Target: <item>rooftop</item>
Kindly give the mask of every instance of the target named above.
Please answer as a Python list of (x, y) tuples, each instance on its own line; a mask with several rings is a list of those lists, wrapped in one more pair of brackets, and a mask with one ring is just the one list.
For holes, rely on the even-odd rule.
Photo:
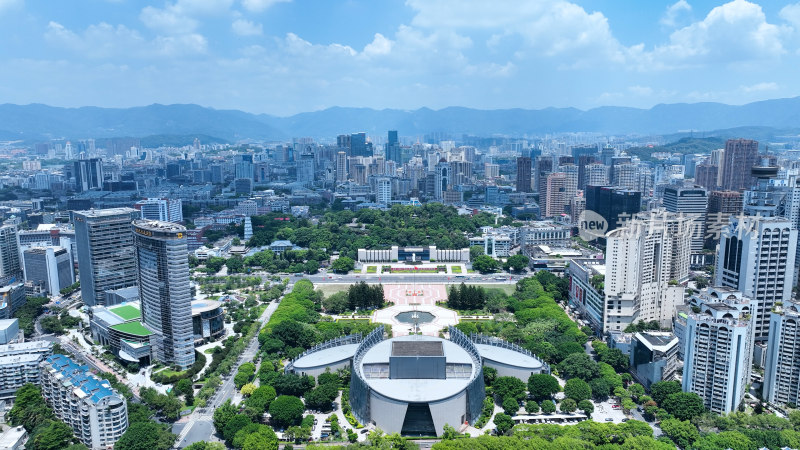
[(670, 332), (644, 332), (642, 333), (636, 333), (636, 339), (652, 350), (665, 351), (678, 344), (678, 338)]
[(153, 333), (143, 326), (141, 322), (136, 321), (130, 322), (113, 325), (109, 328), (128, 334), (139, 336), (149, 336)]
[(57, 377), (63, 380), (62, 383), (67, 382), (74, 386), (74, 392), (78, 397), (93, 403), (97, 403), (104, 398), (115, 395), (119, 396), (111, 387), (110, 383), (106, 380), (101, 380), (94, 375), (88, 372), (88, 367), (77, 364), (65, 355), (56, 354), (47, 358), (46, 362), (50, 364), (51, 370), (57, 372)]
[(107, 217), (126, 214), (130, 214), (136, 211), (135, 209), (122, 207), (123, 208), (116, 208), (94, 209), (87, 210), (81, 211), (75, 211), (75, 213), (86, 217), (98, 218), (96, 217)]
[(421, 357), (444, 356), (442, 342), (440, 341), (423, 341), (419, 342), (411, 341), (399, 341), (393, 341), (392, 343), (391, 356), (406, 356)]
[(116, 306), (109, 308), (109, 310), (123, 319), (127, 321), (137, 319), (141, 317), (141, 312), (138, 307), (130, 304), (124, 304), (122, 305)]
[(207, 300), (195, 300), (191, 301), (191, 309), (193, 315), (208, 311), (211, 311), (221, 307), (222, 303), (218, 301), (206, 299)]
[(176, 223), (159, 221), (157, 220), (150, 220), (141, 219), (133, 221), (133, 224), (137, 227), (148, 230), (159, 231), (186, 231), (186, 228), (182, 225)]

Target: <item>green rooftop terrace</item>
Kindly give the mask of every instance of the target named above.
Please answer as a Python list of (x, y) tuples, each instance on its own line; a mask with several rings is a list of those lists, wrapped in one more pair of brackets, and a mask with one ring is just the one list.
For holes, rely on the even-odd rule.
[(136, 321), (132, 322), (128, 322), (111, 326), (110, 328), (120, 332), (132, 335), (141, 336), (150, 336), (152, 333), (141, 324), (143, 323)]
[(122, 305), (118, 306), (109, 308), (110, 311), (120, 317), (124, 320), (132, 320), (141, 318), (141, 313), (139, 309), (131, 305)]

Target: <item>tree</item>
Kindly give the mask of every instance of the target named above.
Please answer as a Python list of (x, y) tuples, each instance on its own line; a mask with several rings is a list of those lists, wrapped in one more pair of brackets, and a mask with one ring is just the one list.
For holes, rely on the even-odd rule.
[(516, 400), (521, 400), (525, 397), (526, 391), (526, 386), (522, 381), (514, 377), (504, 376), (506, 377), (498, 377), (493, 384), (494, 394), (500, 399), (505, 399), (510, 397)]
[(529, 266), (529, 257), (522, 254), (516, 254), (508, 258), (505, 264), (505, 268), (508, 270), (512, 270), (516, 272), (520, 272)]
[(332, 410), (333, 406), (333, 402), (338, 394), (338, 386), (332, 383), (328, 383), (317, 387), (308, 392), (305, 396), (306, 407), (310, 409), (319, 410), (326, 412)]
[(584, 412), (587, 416), (590, 416), (594, 411), (594, 404), (589, 400), (583, 400), (579, 402), (578, 401), (577, 408)]
[(577, 402), (590, 399), (592, 396), (592, 390), (588, 383), (579, 378), (570, 378), (565, 384), (564, 389), (564, 393), (567, 398), (572, 399)]
[(169, 432), (165, 425), (158, 424), (151, 422), (132, 423), (114, 446), (114, 450), (167, 450), (171, 448), (177, 438), (177, 436)]
[(228, 269), (228, 273), (236, 273), (243, 272), (244, 266), (242, 257), (238, 255), (235, 255), (229, 258), (228, 258), (225, 264)]
[(497, 413), (494, 418), (494, 424), (496, 428), (498, 435), (504, 435), (513, 428), (514, 424), (513, 419), (509, 415), (502, 413)]
[(561, 412), (570, 413), (574, 412), (577, 408), (577, 403), (574, 399), (570, 398), (565, 398), (567, 399), (562, 400), (559, 406), (559, 408)]
[(492, 273), (496, 271), (499, 266), (499, 262), (493, 258), (487, 255), (481, 255), (473, 259), (472, 266), (474, 269), (482, 273)]
[(688, 421), (683, 421), (676, 419), (668, 419), (660, 422), (660, 427), (664, 434), (680, 447), (685, 449), (690, 447), (700, 436), (697, 427)]
[(558, 381), (553, 375), (541, 373), (543, 374), (532, 374), (528, 380), (528, 391), (533, 398), (537, 400), (547, 399), (556, 393), (560, 391), (560, 386)]
[(327, 297), (322, 300), (322, 306), (325, 312), (332, 314), (339, 314), (343, 312), (347, 311), (349, 305), (348, 296), (347, 292), (342, 291), (333, 294)]
[(519, 405), (517, 400), (512, 397), (505, 397), (502, 402), (502, 407), (505, 413), (511, 416), (516, 415), (519, 409)]
[(634, 383), (628, 387), (628, 391), (631, 395), (632, 397), (637, 399), (637, 400), (645, 396), (645, 392), (644, 388), (641, 384), (637, 383)]
[(556, 408), (554, 402), (551, 400), (543, 400), (540, 405), (541, 407), (542, 413), (547, 414), (551, 414), (555, 412)]
[(476, 245), (469, 247), (470, 254), (470, 258), (473, 260), (479, 256), (483, 255), (485, 254), (484, 249), (484, 247)]
[(629, 363), (629, 358), (627, 355), (623, 354), (621, 350), (617, 349), (608, 349), (599, 360), (610, 365), (618, 372), (622, 372), (628, 369)]
[(69, 446), (73, 439), (72, 429), (67, 425), (59, 421), (51, 421), (47, 426), (40, 430), (35, 431), (33, 439), (33, 448), (36, 450), (60, 450)]
[(256, 387), (254, 383), (248, 383), (244, 385), (243, 385), (240, 391), (243, 396), (248, 397), (252, 395), (256, 389)]
[(611, 393), (611, 387), (609, 383), (606, 379), (602, 378), (597, 378), (590, 381), (589, 385), (592, 391), (592, 398), (596, 400), (601, 401), (607, 399)]
[(225, 426), (222, 434), (225, 439), (227, 444), (231, 445), (236, 434), (240, 430), (245, 427), (253, 423), (251, 419), (247, 415), (243, 414), (237, 414), (231, 418)]
[(668, 396), (661, 406), (669, 413), (679, 420), (689, 420), (704, 413), (705, 407), (702, 399), (697, 394), (690, 392), (678, 392)]
[(497, 370), (491, 367), (483, 366), (483, 372), (484, 382), (486, 386), (492, 386), (497, 377)]
[(41, 394), (41, 389), (37, 386), (30, 383), (26, 383), (17, 390), (14, 405), (9, 414), (9, 418), (12, 424), (17, 426), (22, 425), (28, 433), (32, 433), (34, 429), (46, 422), (54, 418), (53, 412), (46, 404)]
[(443, 432), (441, 438), (441, 439), (446, 441), (455, 439), (459, 434), (457, 430), (453, 427), (446, 423), (443, 427)]
[(580, 378), (585, 381), (589, 381), (599, 376), (600, 372), (598, 364), (588, 355), (585, 353), (573, 353), (566, 357), (559, 365), (559, 372), (566, 378)]
[(680, 383), (676, 381), (658, 381), (660, 382), (653, 383), (650, 388), (652, 398), (659, 406), (663, 406), (662, 404), (667, 397), (672, 394), (677, 393), (682, 391)]
[(534, 414), (538, 413), (540, 409), (539, 404), (535, 401), (531, 400), (525, 403), (525, 411), (530, 414)]
[(231, 418), (233, 418), (237, 413), (237, 408), (231, 404), (231, 400), (227, 400), (226, 402), (215, 410), (213, 416), (213, 423), (216, 430), (221, 435), (225, 426)]
[(693, 448), (697, 450), (727, 449), (734, 450), (748, 450), (756, 448), (752, 440), (740, 432), (734, 431), (722, 431), (724, 432), (706, 434), (695, 441)]
[(192, 382), (189, 378), (185, 378), (180, 380), (175, 384), (174, 389), (175, 392), (180, 395), (186, 395), (190, 392), (193, 392)]
[(334, 272), (339, 273), (347, 273), (353, 270), (355, 266), (354, 260), (346, 256), (342, 256), (337, 259), (331, 264), (331, 268)]
[(216, 442), (210, 442), (200, 441), (192, 444), (184, 448), (184, 450), (227, 450), (224, 444)]
[(302, 415), (305, 409), (302, 401), (295, 396), (281, 395), (272, 402), (269, 407), (269, 412), (273, 422), (279, 426), (286, 427), (299, 424), (302, 419)]

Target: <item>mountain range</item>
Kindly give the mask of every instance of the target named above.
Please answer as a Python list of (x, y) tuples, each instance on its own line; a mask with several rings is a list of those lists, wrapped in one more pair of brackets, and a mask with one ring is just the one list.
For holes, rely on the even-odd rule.
[(607, 106), (584, 111), (576, 108), (516, 109), (483, 110), (460, 107), (450, 107), (439, 110), (424, 108), (411, 110), (336, 107), (284, 117), (202, 107), (194, 104), (152, 105), (127, 108), (106, 108), (94, 107), (64, 108), (38, 104), (22, 105), (0, 104), (0, 139), (29, 141), (63, 138), (145, 137), (154, 135), (181, 136), (205, 135), (231, 142), (250, 140), (282, 140), (294, 137), (332, 138), (336, 135), (363, 131), (371, 135), (384, 135), (388, 129), (397, 129), (401, 136), (418, 136), (435, 132), (458, 135), (519, 137), (568, 132), (595, 132), (607, 134), (652, 134), (681, 136), (690, 131), (710, 132), (729, 129), (767, 129), (767, 135), (778, 133), (796, 134), (800, 128), (800, 97), (762, 101), (741, 105), (728, 105), (719, 103), (661, 104), (648, 109)]

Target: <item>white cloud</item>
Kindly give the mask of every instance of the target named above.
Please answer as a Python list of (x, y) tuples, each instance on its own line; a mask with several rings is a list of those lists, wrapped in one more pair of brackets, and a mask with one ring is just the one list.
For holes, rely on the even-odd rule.
[(287, 2), (292, 0), (242, 0), (242, 6), (247, 10), (251, 12), (258, 13), (263, 11), (278, 3)]
[(136, 31), (121, 25), (113, 26), (104, 22), (87, 27), (83, 32), (78, 33), (68, 29), (59, 23), (51, 21), (48, 26), (44, 36), (46, 40), (55, 46), (67, 49), (78, 55), (87, 57), (91, 59), (112, 59), (149, 58), (155, 56), (188, 56), (205, 53), (208, 41), (202, 36), (195, 33), (173, 36), (160, 36), (150, 41), (146, 40)]
[(685, 0), (678, 0), (677, 2), (669, 6), (660, 20), (661, 24), (667, 27), (672, 28), (678, 25), (680, 21), (691, 13), (692, 9), (691, 5)]
[(628, 89), (630, 92), (636, 95), (643, 96), (650, 96), (653, 94), (653, 90), (651, 87), (635, 85), (636, 86), (630, 86)]
[(762, 82), (747, 86), (741, 86), (740, 89), (743, 92), (748, 94), (768, 91), (774, 91), (779, 89), (779, 85), (774, 82)]
[(235, 34), (242, 36), (255, 36), (263, 34), (263, 26), (248, 20), (242, 19), (236, 19), (232, 24), (232, 29)]
[(198, 25), (198, 21), (188, 16), (182, 14), (171, 8), (162, 9), (148, 6), (143, 8), (140, 14), (140, 20), (149, 28), (168, 34), (182, 34), (194, 32)]
[(394, 43), (379, 33), (375, 33), (373, 41), (365, 46), (363, 53), (369, 57), (381, 55), (385, 55), (390, 53)]
[(703, 20), (677, 30), (670, 34), (670, 43), (657, 47), (648, 56), (650, 61), (644, 61), (654, 67), (667, 67), (740, 62), (776, 58), (785, 53), (782, 40), (787, 30), (776, 25), (768, 23), (761, 7), (745, 0), (735, 0), (723, 5), (713, 8)]

